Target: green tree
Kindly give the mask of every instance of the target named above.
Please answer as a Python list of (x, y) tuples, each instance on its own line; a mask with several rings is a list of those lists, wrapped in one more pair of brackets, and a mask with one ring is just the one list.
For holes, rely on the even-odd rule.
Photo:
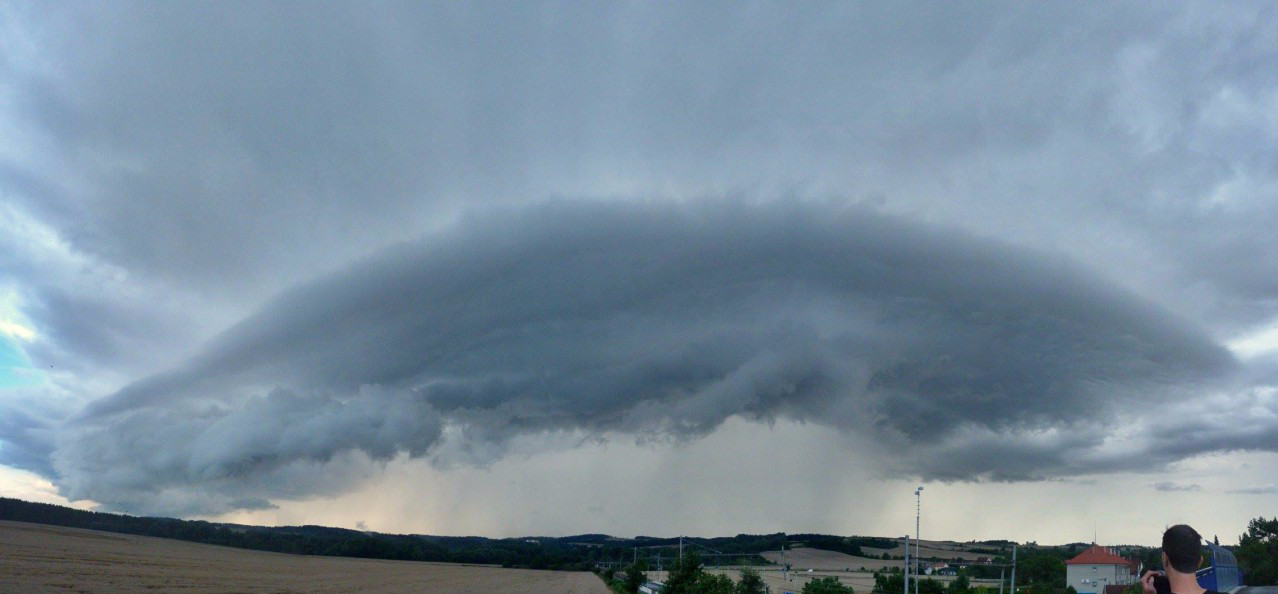
[(950, 583), (946, 588), (947, 594), (970, 594), (970, 581), (966, 573), (960, 573), (957, 578)]
[(1051, 584), (1043, 581), (1038, 581), (1030, 584), (1026, 590), (1027, 594), (1055, 594), (1055, 589)]
[(698, 594), (698, 580), (703, 573), (701, 560), (696, 552), (689, 552), (675, 562), (668, 572), (665, 584), (664, 594)]
[(1250, 520), (1246, 533), (1240, 536), (1236, 557), (1244, 573), (1244, 578), (1247, 585), (1271, 585), (1278, 584), (1278, 517), (1268, 520), (1263, 517)]
[(697, 594), (734, 594), (734, 585), (731, 579), (725, 575), (713, 575), (701, 571), (697, 577), (693, 590)]
[(874, 578), (875, 584), (873, 590), (874, 594), (899, 594), (903, 592), (904, 588), (904, 580), (902, 572), (874, 572)]
[(1031, 585), (1041, 583), (1051, 588), (1064, 584), (1066, 574), (1064, 560), (1049, 553), (1041, 553), (1036, 555), (1028, 556), (1018, 563), (1018, 580)]
[(944, 587), (942, 583), (932, 578), (928, 578), (918, 581), (918, 590), (919, 594), (944, 594)]
[(801, 592), (803, 594), (855, 594), (852, 588), (841, 583), (837, 577), (824, 577), (817, 578), (805, 584)]
[(625, 571), (623, 582), (623, 587), (625, 591), (633, 594), (638, 592), (639, 587), (648, 580), (645, 575), (646, 565), (642, 561), (628, 566)]
[(735, 588), (735, 594), (766, 594), (766, 587), (759, 573), (750, 569), (743, 569)]

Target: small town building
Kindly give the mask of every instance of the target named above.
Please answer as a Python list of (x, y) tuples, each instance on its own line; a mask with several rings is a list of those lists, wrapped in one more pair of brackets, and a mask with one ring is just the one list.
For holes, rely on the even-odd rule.
[(1107, 586), (1125, 586), (1135, 583), (1137, 578), (1136, 573), (1137, 565), (1135, 561), (1123, 558), (1110, 549), (1093, 544), (1076, 556), (1066, 562), (1066, 585), (1071, 586), (1080, 594), (1104, 594)]

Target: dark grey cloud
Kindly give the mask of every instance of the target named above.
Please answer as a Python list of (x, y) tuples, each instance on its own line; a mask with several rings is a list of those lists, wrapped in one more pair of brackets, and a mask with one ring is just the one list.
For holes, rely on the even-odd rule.
[(367, 462), (384, 462), (401, 453), (420, 457), (439, 437), (442, 423), (429, 404), (419, 395), (372, 386), (337, 395), (281, 389), (227, 404), (184, 404), (139, 408), (104, 419), (78, 422), (53, 457), (60, 477), (59, 488), (70, 499), (91, 498), (108, 508), (132, 512), (185, 515), (271, 507), (270, 498), (295, 498), (348, 490)]
[(47, 477), (55, 476), (51, 458), (56, 446), (56, 428), (62, 421), (75, 412), (74, 407), (63, 401), (50, 402), (40, 390), (33, 388), (6, 388), (6, 397), (0, 404), (0, 436), (4, 437), (0, 445), (0, 464), (32, 471)]
[[(1019, 436), (1086, 426), (1096, 415), (1174, 401), (1187, 390), (1219, 383), (1236, 367), (1231, 355), (1186, 323), (1061, 259), (837, 203), (754, 203), (733, 200), (698, 204), (555, 202), (543, 206), (479, 211), (445, 232), (387, 250), (338, 273), (292, 288), (220, 336), (190, 362), (95, 401), (68, 428), (56, 458), (65, 493), (135, 510), (156, 490), (208, 489), (209, 481), (261, 499), (280, 495), (273, 472), (294, 462), (321, 463), (353, 451), (374, 460), (427, 455), (449, 425), (463, 443), (501, 446), (517, 435), (561, 431), (686, 440), (710, 433), (729, 417), (798, 419), (912, 444), (951, 462), (943, 467), (904, 457), (893, 471), (946, 479), (1021, 479), (1096, 471), (1097, 463), (1059, 461), (1091, 437), (1064, 433), (1058, 443), (1039, 444)], [(973, 430), (1001, 435), (996, 444), (967, 440)], [(310, 487), (300, 482), (286, 494), (299, 495)]]
[(328, 4), (320, 7), (283, 3), (200, 6), (127, 3), (104, 7), (41, 4), (13, 10), (37, 57), (13, 51), (7, 70), (14, 126), (34, 140), (0, 161), (3, 184), (27, 210), (53, 225), (71, 245), (143, 276), (226, 300), (255, 300), (434, 225), (441, 212), (465, 203), (664, 192), (685, 196), (757, 187), (878, 196), (896, 211), (955, 222), (977, 232), (1065, 251), (1099, 268), (1121, 268), (1160, 302), (1244, 324), (1273, 315), (1274, 242), (1264, 232), (1278, 221), (1271, 196), (1278, 129), (1264, 116), (1275, 82), (1272, 8), (1185, 4), (1152, 7), (995, 4), (942, 8), (929, 3), (862, 6), (811, 6), (779, 13), (761, 7), (600, 5), (510, 7)]
[(1266, 115), (1274, 81), (1272, 8), (1184, 4), (1164, 7), (1024, 5), (939, 8), (931, 4), (815, 7), (775, 12), (758, 7), (544, 6), (507, 7), (327, 4), (319, 7), (283, 3), (201, 6), (124, 3), (106, 7), (54, 4), (14, 5), (4, 13), (5, 146), (0, 147), (0, 192), (106, 277), (74, 284), (48, 274), (39, 256), (3, 267), (29, 293), (30, 317), (46, 333), (35, 358), (93, 375), (107, 368), (129, 378), (172, 362), (154, 358), (199, 342), (277, 292), (428, 229), (461, 204), (564, 196), (670, 195), (686, 197), (750, 188), (871, 198), (906, 217), (941, 220), (977, 233), (1072, 256), (1226, 338), (1278, 313), (1269, 279), (1277, 278), (1273, 155), (1278, 149), (1278, 129)]
[(1236, 390), (1213, 396), (1202, 395), (1178, 407), (1169, 407), (1152, 418), (1149, 428), (1150, 462), (1167, 462), (1192, 456), (1201, 452), (1246, 450), (1273, 451), (1278, 448), (1278, 425), (1274, 421), (1278, 416), (1278, 391), (1271, 385)]
[[(108, 447), (115, 423), (205, 419), (206, 425), (173, 423), (168, 438), (186, 442), (260, 399), (308, 418), (378, 388), (483, 452), (497, 451), (513, 434), (557, 430), (634, 433), (645, 439), (689, 439), (713, 430), (727, 416), (807, 419), (874, 436), (864, 447), (895, 473), (951, 479), (1019, 480), (1166, 463), (1203, 451), (1273, 450), (1274, 365), (1250, 360), (1240, 377), (1218, 344), (1278, 318), (1278, 167), (1276, 10), (1266, 5), (893, 4), (772, 7), (760, 5), (483, 5), (235, 3), (78, 5), (43, 2), (0, 7), (0, 224), (0, 289), (12, 288), (37, 337), (22, 348), (51, 381), (47, 393), (29, 398), (1, 394), (0, 457), (48, 473), (55, 449), (66, 488), (136, 510), (150, 488), (155, 510), (223, 509), (338, 488), (303, 478), (294, 492), (279, 478), (326, 468), (348, 478), (389, 451), (431, 453), (432, 430), (304, 447), (235, 442), (249, 459), (235, 475), (186, 447), (183, 463), (157, 464), (143, 442)], [(809, 203), (789, 213), (777, 204), (732, 217), (732, 206), (595, 208), (581, 202), (523, 210), (552, 196), (602, 202), (648, 195), (692, 202), (735, 194)], [(877, 214), (810, 205), (827, 195), (878, 205)], [(63, 430), (61, 446), (49, 437), (71, 409), (110, 393)], [(1129, 420), (1145, 411), (1171, 411), (1162, 431)], [(337, 414), (361, 428), (360, 405)], [(205, 471), (221, 486), (194, 494)], [(93, 462), (91, 440), (115, 456)], [(151, 483), (127, 475), (155, 467)]]

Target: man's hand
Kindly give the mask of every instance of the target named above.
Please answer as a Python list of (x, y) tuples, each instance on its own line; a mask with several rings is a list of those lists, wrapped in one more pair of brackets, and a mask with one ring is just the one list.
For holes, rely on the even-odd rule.
[(1163, 575), (1163, 573), (1158, 571), (1149, 570), (1144, 573), (1140, 579), (1140, 583), (1145, 594), (1157, 594), (1157, 591), (1153, 583), (1155, 576)]

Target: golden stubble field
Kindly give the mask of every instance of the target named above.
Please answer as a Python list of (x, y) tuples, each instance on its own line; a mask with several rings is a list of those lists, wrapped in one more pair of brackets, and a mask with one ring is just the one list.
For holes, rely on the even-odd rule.
[[(973, 561), (979, 558), (992, 556), (988, 553), (981, 553), (964, 550), (966, 545), (951, 541), (932, 541), (924, 540), (920, 543), (915, 543), (912, 539), (910, 555), (914, 555), (917, 549), (919, 554), (925, 558), (967, 561)], [(904, 556), (904, 549), (901, 543), (894, 547), (887, 549), (868, 547), (862, 547), (862, 551), (872, 556), (878, 556), (885, 552), (895, 556)]]
[(15, 522), (0, 521), (0, 592), (31, 593), (262, 593), (266, 594), (319, 593), (480, 593), (503, 594), (530, 593), (609, 594), (609, 590), (595, 574), (580, 572), (558, 572), (453, 564), (389, 561), (291, 555), (244, 550), (172, 540)]

